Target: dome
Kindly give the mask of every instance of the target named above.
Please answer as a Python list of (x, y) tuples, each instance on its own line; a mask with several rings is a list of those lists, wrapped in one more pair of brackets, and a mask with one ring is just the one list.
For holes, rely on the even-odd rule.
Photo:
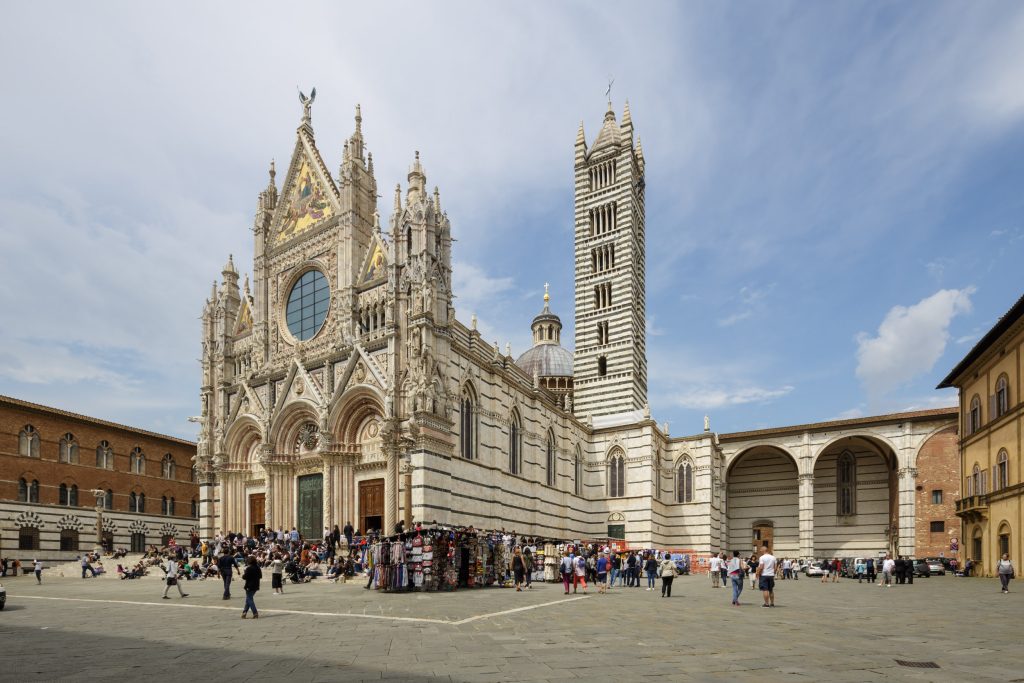
[(538, 344), (525, 352), (516, 360), (516, 364), (530, 376), (549, 377), (571, 377), (573, 373), (573, 353), (557, 344)]

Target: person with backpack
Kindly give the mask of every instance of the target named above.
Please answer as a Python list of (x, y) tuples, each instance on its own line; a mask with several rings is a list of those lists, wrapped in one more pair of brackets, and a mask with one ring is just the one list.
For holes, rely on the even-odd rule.
[(1009, 593), (1008, 587), (1011, 579), (1015, 578), (1015, 570), (1011, 561), (1008, 553), (1004, 553), (997, 565), (997, 572), (1001, 585), (1001, 591), (1004, 595)]
[(644, 569), (646, 574), (648, 587), (645, 589), (653, 592), (658, 569), (658, 563), (653, 553), (649, 553), (644, 563)]
[(586, 572), (587, 568), (586, 560), (581, 554), (575, 558), (575, 580), (573, 592), (577, 593), (577, 587), (582, 583), (584, 594), (588, 593), (587, 592)]
[(564, 594), (568, 595), (571, 581), (573, 576), (574, 570), (573, 555), (567, 550), (563, 552), (563, 556), (560, 565), (560, 573), (562, 578), (564, 590)]
[(672, 584), (677, 571), (676, 566), (669, 553), (665, 552), (662, 560), (658, 568), (662, 581), (661, 596), (670, 598)]
[(246, 620), (248, 611), (251, 609), (254, 619), (258, 619), (258, 612), (254, 600), (254, 594), (259, 591), (262, 573), (260, 568), (257, 563), (255, 555), (250, 555), (247, 559), (247, 566), (241, 577), (244, 582), (245, 602), (241, 618)]

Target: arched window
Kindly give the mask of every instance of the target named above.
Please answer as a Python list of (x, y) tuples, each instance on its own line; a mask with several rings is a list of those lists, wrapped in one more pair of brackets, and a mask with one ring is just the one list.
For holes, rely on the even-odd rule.
[(980, 397), (976, 395), (971, 399), (968, 420), (968, 434), (973, 434), (981, 428), (981, 404)]
[(69, 490), (68, 499), (68, 505), (77, 507), (79, 503), (78, 502), (78, 488), (76, 484), (72, 484)]
[(68, 488), (66, 484), (62, 483), (59, 486), (59, 505), (68, 505)]
[(1001, 449), (998, 454), (993, 485), (993, 490), (1006, 488), (1009, 484), (1008, 469), (1008, 454), (1005, 449)]
[(133, 512), (145, 512), (145, 497), (144, 493), (135, 494), (135, 492), (131, 492), (129, 496), (129, 510)]
[(40, 486), (38, 480), (33, 480), (29, 487), (28, 494), (29, 502), (35, 503), (39, 503), (39, 492)]
[(113, 494), (112, 489), (107, 489), (105, 493), (104, 500), (104, 508), (110, 510), (108, 509), (113, 509)]
[(984, 491), (982, 485), (981, 471), (979, 465), (975, 463), (972, 472), (973, 495), (983, 495)]
[(144, 493), (139, 493), (137, 499), (137, 507), (136, 511), (141, 513), (145, 513), (145, 506), (146, 498)]
[(617, 451), (609, 460), (608, 465), (608, 495), (611, 497), (620, 497), (624, 496), (625, 486), (625, 474), (624, 457), (621, 451)]
[(604, 356), (600, 356), (598, 359), (598, 376), (606, 376), (607, 372), (607, 358)]
[(174, 516), (176, 513), (176, 507), (175, 498), (171, 497), (169, 500), (168, 511), (167, 515)]
[(1010, 404), (1008, 377), (1004, 374), (999, 377), (996, 384), (995, 405), (995, 416), (1000, 417), (1008, 412)]
[(546, 474), (548, 486), (555, 486), (557, 475), (557, 467), (555, 446), (555, 442), (553, 434), (549, 432), (547, 440), (546, 455)]
[(163, 458), (161, 464), (161, 473), (164, 479), (174, 479), (176, 470), (174, 459), (170, 453), (167, 453)]
[(197, 466), (193, 465), (190, 469), (190, 482), (195, 483), (198, 481), (197, 470)]
[(693, 502), (694, 483), (693, 480), (693, 469), (692, 464), (687, 460), (685, 460), (677, 466), (676, 473), (676, 503), (689, 503)]
[(521, 464), (521, 451), (522, 441), (520, 419), (517, 412), (513, 410), (509, 423), (509, 452), (508, 471), (512, 474), (520, 474)]
[(70, 551), (77, 551), (79, 546), (79, 532), (74, 529), (62, 529), (60, 532), (60, 550), (65, 552)]
[(19, 533), (18, 550), (39, 550), (40, 546), (39, 541), (39, 528), (24, 526), (19, 528)]
[(191, 516), (194, 518), (199, 518), (198, 505), (197, 501), (194, 497), (191, 501)]
[(837, 461), (837, 514), (841, 516), (853, 515), (856, 511), (856, 462), (855, 457), (850, 451), (843, 451)]
[(162, 496), (161, 505), (161, 515), (168, 515), (168, 500), (167, 496)]
[(28, 502), (28, 482), (24, 478), (20, 478), (18, 485), (18, 502)]
[(79, 447), (72, 433), (66, 433), (62, 438), (60, 442), (59, 453), (59, 462), (74, 464), (79, 464)]
[(109, 469), (113, 469), (113, 451), (111, 446), (108, 441), (105, 440), (100, 442), (96, 449), (96, 466), (100, 468)]
[(136, 447), (131, 451), (130, 458), (130, 472), (137, 474), (145, 474), (145, 457), (143, 452), (140, 447)]
[(582, 495), (583, 487), (582, 483), (583, 475), (583, 458), (578, 445), (575, 450), (574, 463), (574, 493), (578, 496)]
[(26, 457), (40, 458), (40, 438), (38, 433), (32, 425), (26, 425), (19, 434), (19, 455)]
[(460, 444), (462, 457), (468, 460), (473, 459), (475, 451), (474, 444), (476, 433), (475, 425), (474, 398), (472, 389), (468, 383), (463, 387), (460, 405)]

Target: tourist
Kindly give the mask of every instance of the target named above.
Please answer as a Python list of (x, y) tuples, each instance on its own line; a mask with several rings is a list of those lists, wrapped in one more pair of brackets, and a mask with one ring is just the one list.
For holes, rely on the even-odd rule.
[(727, 569), (732, 583), (732, 605), (739, 606), (739, 597), (743, 590), (744, 580), (744, 574), (743, 563), (739, 556), (739, 551), (733, 551), (733, 557), (729, 561)]
[(512, 568), (514, 584), (517, 592), (521, 592), (523, 583), (525, 579), (526, 567), (522, 552), (520, 547), (516, 546), (513, 551), (512, 562)]
[(250, 555), (247, 560), (247, 566), (242, 576), (244, 582), (245, 602), (241, 618), (245, 619), (250, 608), (254, 619), (258, 619), (258, 612), (254, 600), (255, 593), (259, 590), (262, 573), (259, 567), (255, 556)]
[(714, 554), (710, 559), (709, 564), (710, 567), (709, 572), (711, 579), (712, 587), (718, 588), (721, 576), (720, 569), (721, 571), (721, 560), (718, 554)]
[(904, 557), (900, 554), (893, 562), (893, 571), (897, 584), (903, 584), (905, 581), (905, 564)]
[(283, 568), (284, 564), (279, 553), (275, 553), (271, 561), (272, 587), (273, 595), (279, 594), (283, 594), (283, 580), (282, 582)]
[(614, 587), (615, 584), (621, 573), (622, 559), (618, 553), (613, 553), (611, 557), (611, 569), (610, 574), (609, 587)]
[(821, 566), (822, 574), (821, 583), (826, 583), (829, 575), (831, 572), (831, 566), (830, 561), (827, 559), (822, 561)]
[(659, 567), (659, 572), (662, 580), (661, 597), (666, 598), (670, 598), (672, 585), (676, 572), (676, 566), (669, 553), (666, 551)]
[(757, 577), (756, 573), (758, 562), (756, 555), (751, 555), (747, 560), (747, 572), (751, 580), (751, 589), (757, 589)]
[(658, 563), (653, 553), (649, 553), (644, 563), (644, 569), (647, 580), (647, 591), (653, 591), (658, 570)]
[(563, 555), (560, 565), (560, 575), (561, 573), (564, 589), (564, 593), (568, 596), (574, 570), (574, 565), (572, 556), (567, 549), (563, 554)]
[(725, 587), (727, 583), (727, 561), (726, 554), (723, 552), (719, 554), (720, 564), (720, 578), (721, 586)]
[(866, 573), (866, 564), (863, 558), (858, 558), (855, 562), (855, 572), (858, 579), (858, 583), (862, 583)]
[(585, 595), (587, 592), (587, 585), (585, 576), (586, 572), (586, 560), (582, 554), (575, 558), (575, 583), (573, 592), (576, 593), (578, 585), (582, 584)]
[(1004, 553), (997, 565), (997, 572), (1001, 585), (1001, 592), (1005, 594), (1009, 593), (1008, 587), (1011, 579), (1015, 578), (1015, 570), (1011, 561), (1008, 553)]
[(782, 580), (786, 580), (790, 579), (792, 572), (792, 561), (788, 558), (784, 558), (782, 562)]
[(166, 568), (165, 589), (163, 593), (163, 599), (170, 599), (168, 595), (171, 586), (175, 586), (179, 592), (181, 598), (188, 597), (189, 594), (184, 593), (178, 580), (179, 567), (178, 562), (171, 553), (167, 553)]
[(873, 584), (877, 576), (875, 560), (872, 558), (868, 558), (866, 562), (866, 569), (867, 579), (870, 584)]
[(630, 551), (626, 561), (627, 568), (626, 573), (626, 587), (639, 586), (639, 580), (637, 574), (637, 567), (638, 559), (634, 551)]
[(607, 581), (608, 573), (608, 569), (610, 562), (606, 551), (597, 559), (597, 577), (599, 588), (599, 593), (606, 593), (608, 588)]
[(526, 545), (523, 549), (523, 558), (525, 570), (525, 587), (528, 589), (532, 589), (532, 575), (534, 571), (534, 557), (533, 552), (530, 546)]
[(838, 558), (833, 558), (831, 565), (831, 577), (832, 583), (838, 582), (842, 564), (841, 560)]
[(232, 579), (232, 571), (241, 574), (227, 546), (224, 546), (220, 556), (217, 561), (217, 569), (223, 581), (224, 590), (222, 600), (230, 600), (230, 587)]
[(37, 584), (41, 584), (41, 574), (43, 567), (42, 562), (38, 559), (33, 559), (34, 567), (34, 572), (37, 579)]
[(880, 586), (891, 587), (892, 583), (892, 577), (896, 564), (894, 561), (888, 554), (882, 563), (882, 574), (883, 578), (879, 585)]
[(758, 580), (758, 586), (762, 593), (764, 602), (762, 607), (774, 607), (774, 583), (776, 562), (775, 558), (769, 551), (768, 546), (763, 546), (756, 573)]
[(91, 566), (89, 562), (89, 556), (86, 554), (82, 554), (81, 559), (81, 578), (84, 579), (86, 578), (86, 573), (90, 572), (93, 578), (96, 576), (96, 572)]

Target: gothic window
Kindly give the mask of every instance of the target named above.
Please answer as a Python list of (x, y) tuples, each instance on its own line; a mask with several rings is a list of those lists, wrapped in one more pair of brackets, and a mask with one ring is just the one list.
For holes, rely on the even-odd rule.
[(474, 442), (476, 431), (476, 421), (474, 409), (474, 396), (471, 385), (467, 384), (463, 387), (460, 405), (460, 425), (461, 453), (462, 457), (468, 460), (473, 459), (475, 453)]
[(24, 478), (20, 478), (18, 485), (18, 502), (28, 502), (28, 482)]
[(103, 440), (97, 447), (96, 452), (96, 466), (105, 469), (113, 469), (113, 451), (108, 441)]
[(59, 486), (59, 499), (58, 501), (59, 505), (68, 505), (68, 488), (66, 484), (62, 483)]
[(977, 395), (972, 398), (970, 405), (969, 415), (968, 434), (972, 434), (981, 428), (981, 403), (980, 399)]
[(510, 419), (509, 438), (509, 462), (508, 469), (511, 474), (520, 474), (521, 460), (521, 443), (522, 439), (521, 432), (520, 419), (517, 412), (513, 411)]
[(995, 416), (998, 417), (1007, 413), (1009, 409), (1009, 385), (1007, 375), (1001, 375), (997, 381), (996, 389), (995, 408)]
[(685, 460), (677, 466), (676, 473), (676, 503), (689, 503), (693, 502), (694, 483), (693, 478), (693, 469), (692, 464)]
[(556, 482), (556, 458), (555, 443), (553, 434), (549, 432), (547, 441), (546, 454), (546, 473), (548, 486), (555, 486)]
[(176, 513), (176, 505), (175, 498), (171, 497), (169, 500), (168, 513), (170, 516), (174, 516)]
[(1008, 455), (1006, 449), (1001, 449), (997, 457), (997, 462), (993, 484), (993, 489), (1002, 489), (1008, 487), (1009, 483), (1008, 472)]
[(111, 489), (107, 489), (104, 496), (104, 500), (103, 504), (104, 508), (109, 510), (113, 508), (113, 493)]
[(33, 480), (30, 485), (28, 491), (28, 502), (35, 503), (39, 503), (39, 492), (40, 486), (38, 480)]
[(68, 506), (78, 507), (78, 488), (76, 484), (72, 484), (69, 490), (68, 495)]
[(837, 515), (846, 516), (856, 514), (856, 462), (855, 457), (850, 451), (843, 451), (837, 461)]
[(577, 445), (574, 460), (574, 492), (577, 496), (582, 495), (583, 461), (582, 455)]
[(79, 448), (74, 436), (70, 433), (66, 433), (61, 440), (59, 450), (59, 461), (65, 463), (78, 464), (79, 460)]
[(145, 457), (140, 447), (135, 447), (130, 454), (130, 472), (137, 474), (145, 474)]
[(171, 454), (167, 453), (163, 458), (161, 464), (161, 473), (163, 478), (168, 479), (175, 479), (176, 469), (174, 460)]
[(611, 497), (620, 497), (624, 496), (625, 486), (625, 468), (624, 457), (621, 451), (617, 451), (609, 460), (608, 465), (608, 495)]
[(600, 356), (598, 359), (598, 376), (606, 376), (607, 372), (607, 358), (604, 356)]
[(131, 492), (129, 496), (129, 510), (133, 512), (137, 512), (141, 513), (145, 512), (145, 497), (144, 493), (135, 494), (135, 492)]
[(194, 497), (191, 501), (191, 516), (194, 518), (199, 518), (198, 505), (197, 501)]
[(972, 487), (974, 495), (983, 495), (984, 493), (982, 486), (981, 471), (979, 466), (975, 464), (972, 471)]
[(162, 496), (161, 503), (161, 515), (169, 515), (168, 508), (169, 510), (168, 504), (169, 502), (167, 496)]
[(19, 452), (20, 456), (40, 458), (40, 438), (38, 433), (32, 425), (26, 425), (19, 434)]

